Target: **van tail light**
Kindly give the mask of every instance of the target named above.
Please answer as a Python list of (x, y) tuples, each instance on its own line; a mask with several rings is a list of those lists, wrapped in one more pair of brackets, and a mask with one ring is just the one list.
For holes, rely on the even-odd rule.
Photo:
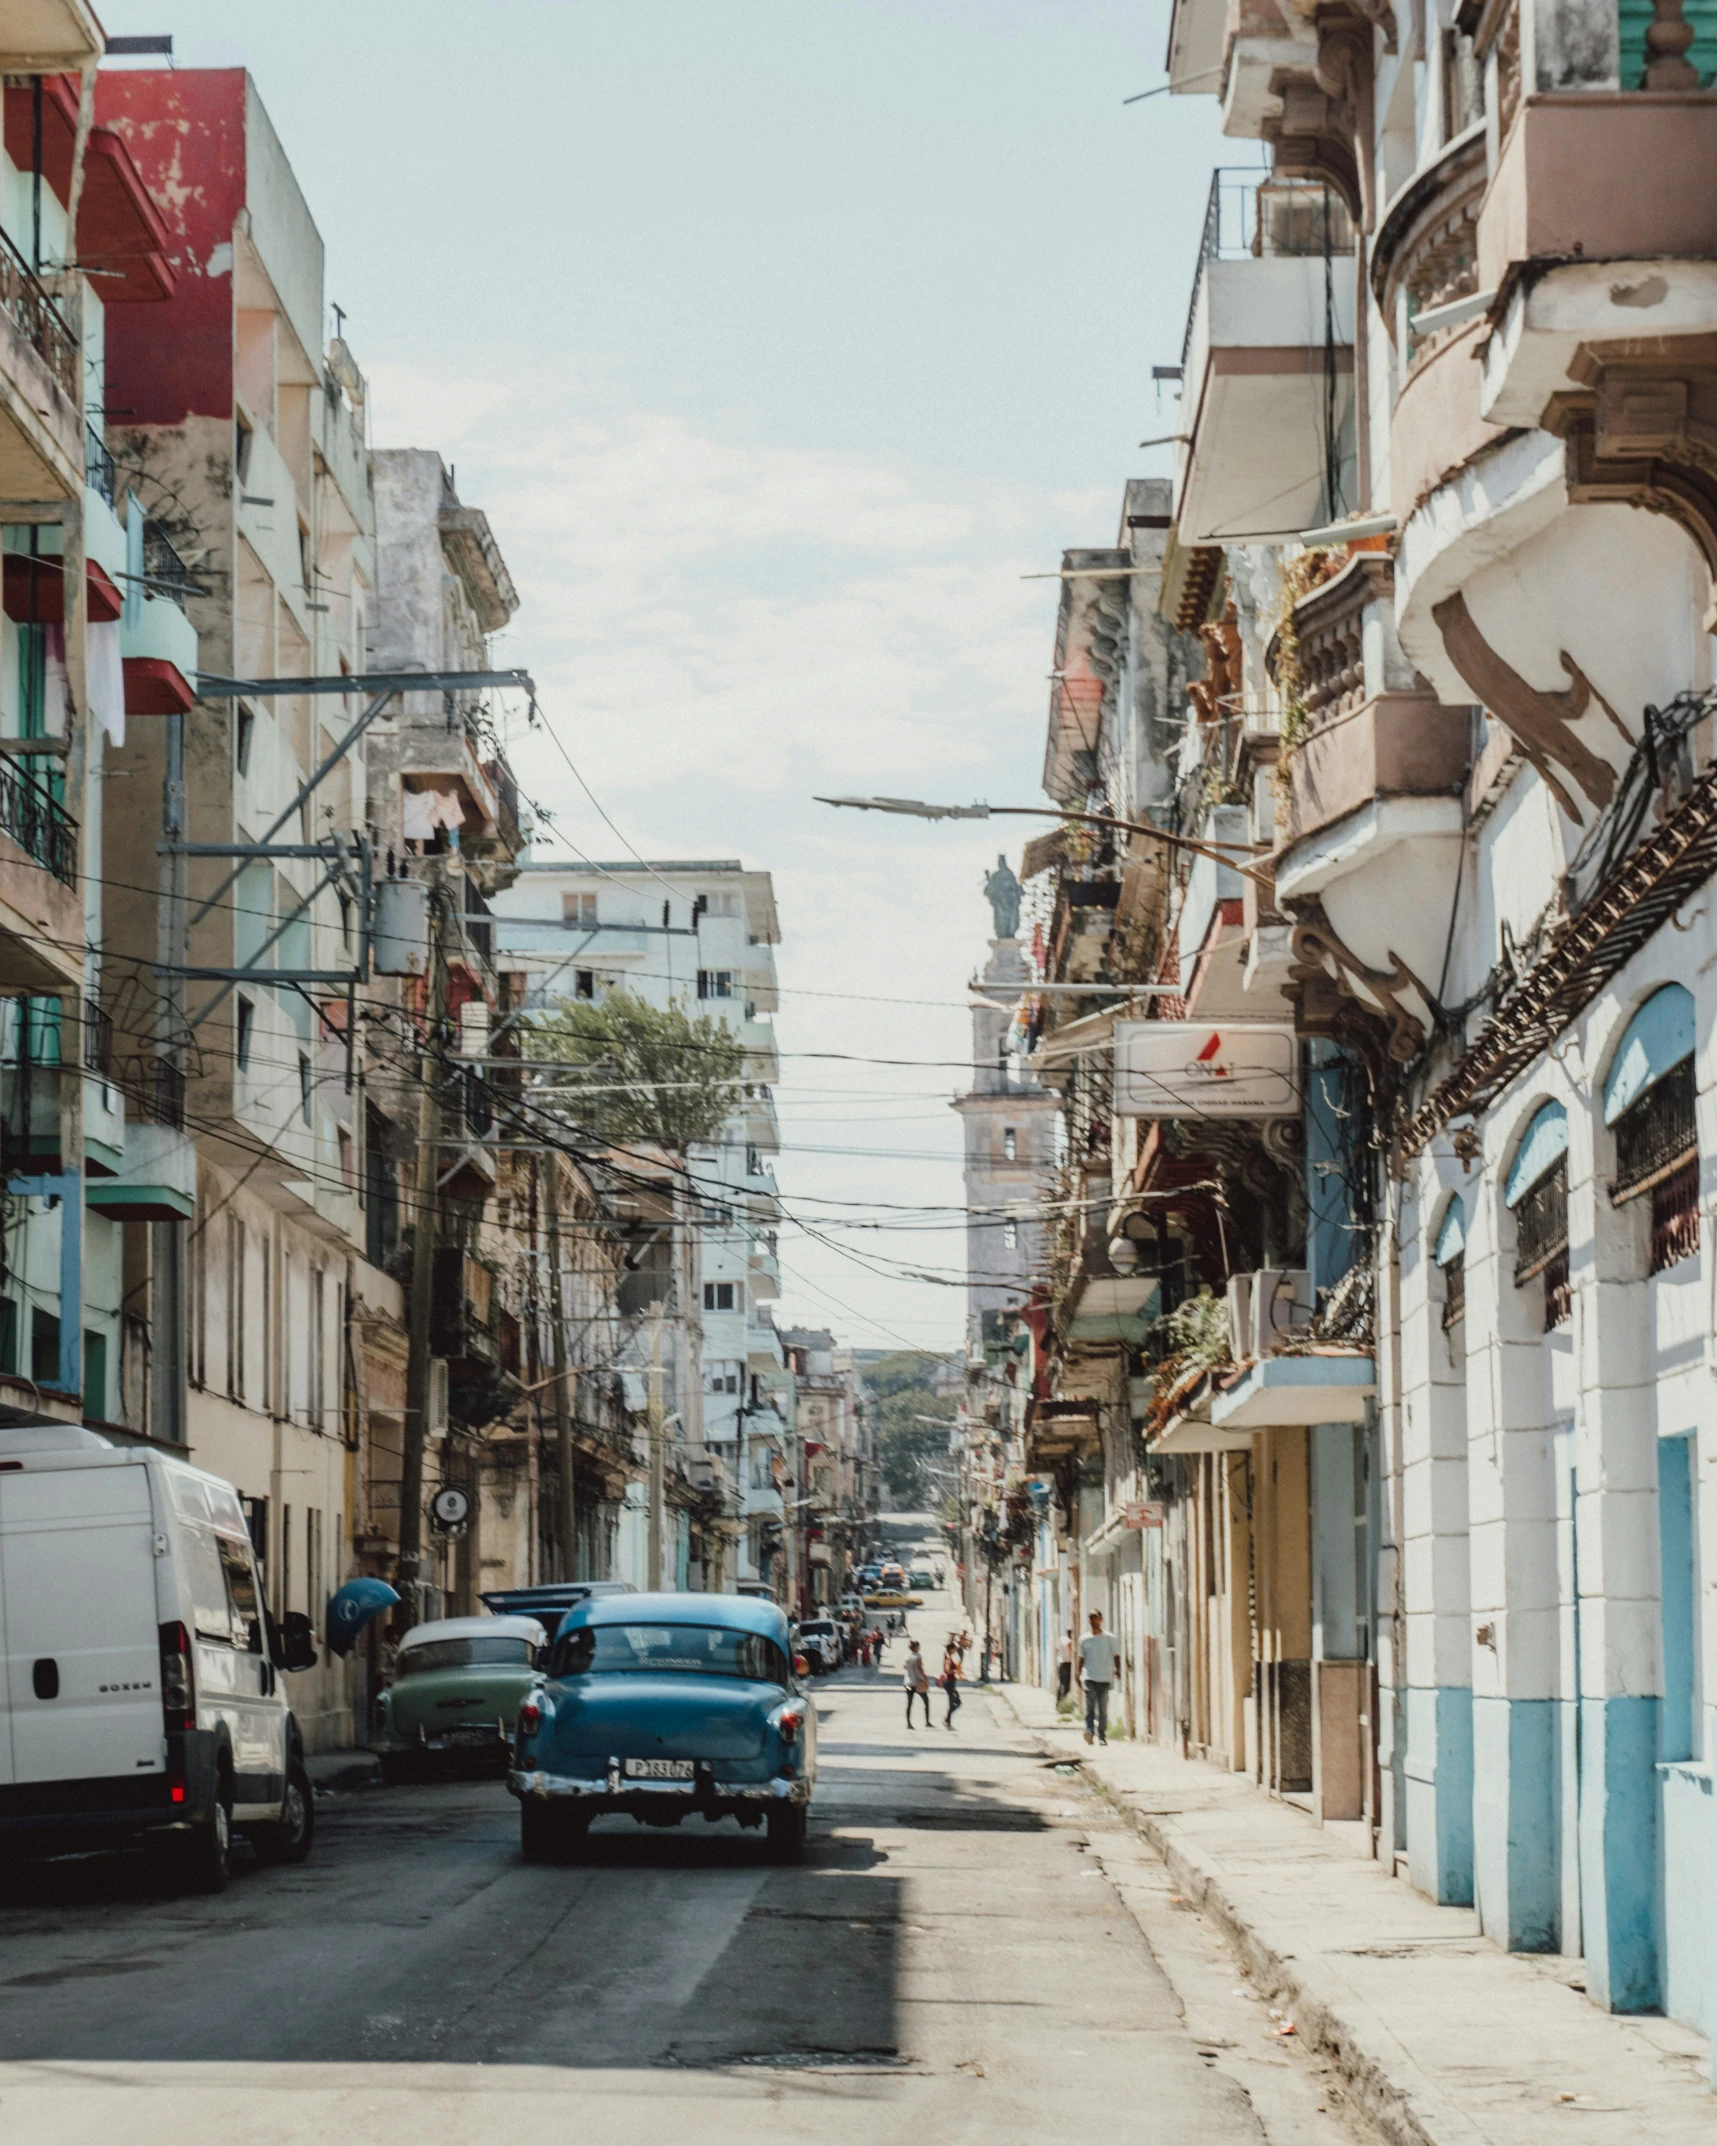
[(536, 1698), (526, 1698), (521, 1705), (518, 1722), (520, 1732), (526, 1736), (534, 1736), (540, 1727), (542, 1719), (542, 1710)]
[(783, 1743), (793, 1744), (797, 1741), (803, 1720), (802, 1712), (796, 1708), (787, 1708), (777, 1718), (777, 1728)]
[(161, 1682), (165, 1730), (169, 1733), (190, 1731), (195, 1725), (195, 1699), (190, 1637), (183, 1622), (164, 1623), (159, 1629)]

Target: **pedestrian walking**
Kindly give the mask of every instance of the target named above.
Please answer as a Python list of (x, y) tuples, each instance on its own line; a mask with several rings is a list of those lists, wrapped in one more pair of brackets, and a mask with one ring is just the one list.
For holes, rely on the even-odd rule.
[(1065, 1700), (1070, 1696), (1073, 1668), (1073, 1635), (1070, 1627), (1060, 1642), (1057, 1669), (1057, 1701)]
[(915, 1699), (922, 1701), (925, 1727), (930, 1727), (930, 1678), (918, 1640), (911, 1640), (903, 1669), (903, 1680), (906, 1698), (906, 1720), (909, 1730), (913, 1725), (913, 1708)]
[(939, 1682), (946, 1695), (947, 1707), (945, 1726), (952, 1731), (954, 1715), (962, 1703), (959, 1690), (961, 1671), (959, 1652), (956, 1638), (951, 1634), (945, 1650)]
[(1089, 1746), (1095, 1740), (1106, 1746), (1109, 1695), (1118, 1660), (1118, 1644), (1112, 1636), (1104, 1632), (1102, 1613), (1093, 1611), (1089, 1615), (1090, 1633), (1080, 1641), (1080, 1678), (1085, 1698), (1085, 1720), (1084, 1739)]

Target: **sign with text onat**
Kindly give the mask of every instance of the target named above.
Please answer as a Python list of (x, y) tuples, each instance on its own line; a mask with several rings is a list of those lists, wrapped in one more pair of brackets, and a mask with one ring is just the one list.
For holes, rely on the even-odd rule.
[(1128, 1530), (1163, 1529), (1165, 1521), (1165, 1508), (1163, 1504), (1152, 1502), (1129, 1502), (1125, 1509), (1123, 1525)]
[(1117, 1023), (1114, 1030), (1114, 1108), (1116, 1115), (1152, 1119), (1268, 1118), (1297, 1115), (1300, 1107), (1298, 1040), (1291, 1026), (1251, 1022), (1211, 1023), (1142, 1020)]

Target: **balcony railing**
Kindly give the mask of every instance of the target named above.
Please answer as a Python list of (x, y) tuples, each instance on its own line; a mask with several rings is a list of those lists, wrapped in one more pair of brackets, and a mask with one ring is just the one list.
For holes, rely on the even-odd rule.
[(78, 338), (51, 297), (12, 242), (0, 230), (0, 309), (43, 359), (69, 401), (76, 407), (80, 399)]
[(87, 484), (112, 507), (116, 502), (116, 469), (114, 459), (100, 435), (93, 426), (86, 424), (85, 456)]
[(1248, 169), (1220, 168), (1213, 173), (1195, 279), (1183, 338), (1182, 369), (1189, 362), (1200, 294), (1209, 262), (1250, 258), (1333, 257), (1351, 254), (1355, 239), (1346, 206), (1328, 185), (1316, 180), (1276, 178), (1268, 168)]
[(190, 570), (175, 548), (158, 522), (145, 521), (143, 533), (143, 563), (146, 586), (149, 594), (166, 598), (184, 611), (187, 595), (204, 593), (195, 587)]
[(0, 829), (35, 861), (68, 886), (74, 883), (77, 863), (76, 824), (52, 797), (44, 785), (14, 758), (0, 760)]

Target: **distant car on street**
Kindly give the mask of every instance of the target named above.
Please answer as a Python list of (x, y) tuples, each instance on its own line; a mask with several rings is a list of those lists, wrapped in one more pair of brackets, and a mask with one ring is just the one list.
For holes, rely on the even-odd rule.
[(547, 1674), (521, 1705), (509, 1789), (520, 1801), (522, 1852), (528, 1861), (556, 1860), (572, 1853), (596, 1816), (621, 1812), (643, 1824), (672, 1827), (691, 1816), (764, 1827), (778, 1860), (797, 1860), (803, 1849), (816, 1773), (816, 1711), (792, 1669), (787, 1618), (775, 1603), (733, 1595), (657, 1593), (596, 1597), (569, 1612), (550, 1651)]
[(843, 1643), (840, 1629), (834, 1618), (818, 1617), (801, 1621), (797, 1629), (797, 1640), (800, 1651), (806, 1655), (814, 1670), (827, 1674), (838, 1668), (843, 1660)]
[(866, 1595), (866, 1607), (870, 1609), (901, 1610), (922, 1607), (921, 1598), (901, 1588), (883, 1588)]
[(928, 1568), (918, 1568), (911, 1572), (909, 1584), (913, 1589), (934, 1589), (938, 1584), (933, 1573)]
[(371, 1747), (380, 1759), (384, 1780), (393, 1784), (473, 1765), (501, 1771), (510, 1763), (514, 1726), (521, 1701), (537, 1681), (539, 1656), (548, 1642), (543, 1623), (531, 1616), (481, 1616), (431, 1621), (409, 1630), (401, 1641), (392, 1682), (376, 1698)]

